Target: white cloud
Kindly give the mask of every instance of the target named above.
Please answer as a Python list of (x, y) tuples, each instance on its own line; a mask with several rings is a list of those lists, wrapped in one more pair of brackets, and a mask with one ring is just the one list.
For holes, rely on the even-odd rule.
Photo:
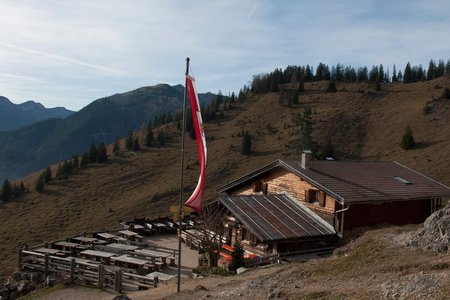
[(53, 0), (33, 1), (0, 0), (0, 9), (3, 14), (0, 23), (0, 93), (16, 102), (31, 99), (37, 99), (47, 105), (65, 105), (73, 109), (79, 109), (97, 98), (161, 82), (175, 84), (183, 82), (185, 57), (190, 57), (200, 92), (237, 90), (249, 81), (253, 74), (270, 71), (277, 66), (283, 68), (289, 64), (311, 64), (315, 66), (321, 61), (330, 64), (342, 63), (355, 65), (392, 64), (403, 65), (407, 62), (427, 64), (430, 58), (447, 58), (450, 42), (446, 37), (450, 22), (446, 15), (450, 8), (446, 1), (427, 1), (423, 0), (386, 2), (371, 0), (357, 1), (291, 1), (275, 2), (266, 0), (254, 1), (145, 1), (57, 1)]

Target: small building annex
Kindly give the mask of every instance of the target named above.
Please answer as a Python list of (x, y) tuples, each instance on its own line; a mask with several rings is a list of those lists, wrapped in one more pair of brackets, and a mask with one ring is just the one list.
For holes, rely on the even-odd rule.
[(346, 230), (358, 226), (380, 224), (384, 223), (399, 225), (423, 222), (431, 214), (442, 206), (444, 199), (450, 198), (450, 188), (397, 162), (369, 161), (319, 161), (311, 160), (311, 153), (305, 150), (300, 161), (277, 160), (227, 184), (219, 189), (218, 202), (227, 208), (229, 215), (227, 223), (227, 239), (232, 244), (237, 241), (250, 245), (259, 245), (273, 253), (288, 253), (306, 249), (314, 249), (330, 246), (337, 237), (342, 238)]

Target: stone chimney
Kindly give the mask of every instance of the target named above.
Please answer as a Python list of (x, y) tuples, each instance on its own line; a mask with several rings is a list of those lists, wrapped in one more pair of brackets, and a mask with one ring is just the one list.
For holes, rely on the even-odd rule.
[(304, 169), (308, 169), (309, 161), (311, 160), (312, 156), (312, 151), (308, 150), (304, 150), (301, 157), (301, 163), (300, 163), (302, 168)]

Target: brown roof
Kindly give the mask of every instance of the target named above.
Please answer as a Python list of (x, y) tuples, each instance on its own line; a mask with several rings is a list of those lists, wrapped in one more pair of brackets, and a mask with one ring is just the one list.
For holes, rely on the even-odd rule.
[(395, 201), (444, 197), (450, 197), (450, 188), (432, 179), (396, 162), (366, 161), (309, 161), (307, 170), (302, 168), (299, 161), (278, 160), (237, 180), (221, 188), (219, 192), (227, 191), (256, 177), (275, 168), (283, 168), (288, 170), (336, 198), (339, 202), (346, 203), (384, 201)]
[(336, 234), (333, 227), (318, 216), (304, 205), (299, 203), (286, 194), (280, 194), (276, 195), (253, 195), (225, 196), (219, 197), (219, 202), (229, 209), (260, 241), (269, 241), (317, 236), (330, 235)]

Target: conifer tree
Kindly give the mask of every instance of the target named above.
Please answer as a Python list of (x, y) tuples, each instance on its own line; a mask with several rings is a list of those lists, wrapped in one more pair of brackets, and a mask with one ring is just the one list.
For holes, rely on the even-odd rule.
[(408, 83), (412, 82), (412, 71), (410, 63), (408, 62), (405, 68), (403, 76), (403, 81), (404, 83)]
[(80, 165), (80, 167), (86, 166), (90, 162), (89, 155), (87, 152), (84, 152), (84, 153), (81, 160)]
[(247, 155), (251, 154), (252, 150), (252, 140), (251, 136), (247, 130), (243, 136), (242, 143), (242, 147), (241, 152), (243, 155)]
[(114, 144), (113, 151), (114, 155), (116, 155), (116, 157), (119, 153), (120, 149), (119, 145), (119, 141), (117, 139)]
[[(153, 130), (151, 121), (150, 120), (147, 126), (147, 130), (145, 140), (145, 144), (147, 147), (151, 147), (153, 140)], [(177, 121), (177, 127), (179, 123), (181, 126), (180, 120)]]
[(5, 202), (8, 201), (12, 198), (13, 192), (12, 186), (11, 182), (7, 179), (6, 178), (2, 186), (1, 200)]
[(166, 138), (165, 133), (163, 130), (164, 129), (160, 129), (158, 133), (157, 138), (159, 145), (160, 146), (164, 146), (166, 142)]
[(131, 150), (132, 150), (133, 146), (133, 134), (131, 130), (130, 130), (128, 134), (128, 137), (127, 137), (125, 145), (126, 149)]
[(95, 144), (96, 143), (92, 143), (89, 151), (89, 163), (96, 163), (97, 159), (97, 148)]
[(447, 87), (443, 89), (441, 96), (441, 98), (446, 99), (450, 99), (450, 89)]
[(329, 92), (333, 92), (333, 93), (337, 91), (336, 86), (336, 85), (335, 81), (331, 80), (330, 80), (328, 84), (327, 91)]
[(140, 146), (137, 136), (134, 140), (133, 145), (133, 150), (136, 151), (140, 151)]
[(335, 152), (334, 147), (333, 145), (330, 137), (329, 136), (326, 140), (326, 141), (321, 152), (322, 152), (323, 159), (324, 158), (330, 157), (334, 158), (335, 156)]
[(411, 130), (410, 126), (407, 126), (401, 140), (401, 147), (406, 150), (410, 149), (416, 145), (415, 140), (413, 136), (412, 130)]
[(37, 180), (35, 184), (35, 189), (38, 193), (42, 193), (44, 189), (45, 181), (44, 177), (41, 174)]
[(45, 170), (43, 174), (44, 182), (46, 184), (47, 184), (51, 181), (52, 177), (52, 173), (50, 167), (48, 166)]
[(393, 67), (393, 71), (392, 80), (393, 83), (398, 81), (398, 78), (396, 69), (396, 65), (394, 63)]
[(106, 161), (107, 161), (107, 152), (106, 147), (104, 143), (100, 143), (100, 144), (97, 150), (97, 155), (96, 162), (98, 163), (102, 163)]
[(294, 113), (292, 121), (295, 127), (293, 131), (291, 139), (286, 146), (288, 148), (292, 150), (300, 157), (301, 153), (303, 153), (303, 150), (311, 150), (316, 156), (317, 150), (317, 145), (313, 138), (314, 129), (314, 125), (311, 117), (312, 113), (310, 108), (305, 107), (303, 114)]
[(381, 86), (380, 79), (378, 76), (374, 84), (374, 89), (375, 91), (379, 91), (381, 90)]
[(300, 78), (299, 80), (298, 87), (297, 91), (300, 93), (304, 92), (304, 82), (305, 80), (303, 74), (300, 74)]
[(78, 155), (74, 155), (72, 158), (72, 164), (73, 168), (78, 168), (80, 167), (80, 163)]

